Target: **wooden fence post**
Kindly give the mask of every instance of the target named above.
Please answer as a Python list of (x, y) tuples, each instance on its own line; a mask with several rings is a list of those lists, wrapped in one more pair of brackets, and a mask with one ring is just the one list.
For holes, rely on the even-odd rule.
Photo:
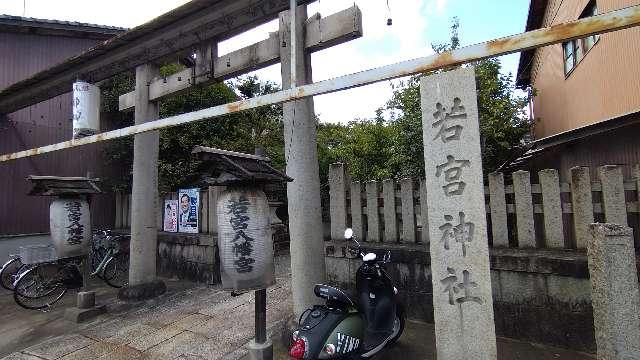
[(545, 169), (538, 172), (542, 194), (544, 223), (544, 235), (545, 247), (552, 248), (564, 248), (564, 239), (563, 224), (562, 209), (560, 193), (559, 175), (557, 170), (553, 169)]
[(211, 234), (217, 234), (218, 230), (217, 215), (217, 204), (218, 194), (223, 191), (224, 187), (214, 186), (209, 186), (207, 190), (208, 204), (209, 208), (207, 212), (208, 214), (208, 232)]
[(395, 242), (399, 241), (398, 230), (396, 208), (395, 185), (395, 181), (392, 179), (385, 179), (383, 182), (384, 222), (385, 233), (384, 240), (386, 242)]
[(612, 223), (626, 226), (628, 225), (627, 218), (625, 198), (624, 181), (621, 167), (614, 165), (605, 165), (598, 168), (598, 174), (602, 190), (602, 206), (606, 223)]
[(576, 249), (586, 249), (587, 243), (591, 236), (589, 230), (589, 225), (594, 222), (592, 193), (589, 170), (589, 167), (574, 167), (570, 169), (571, 177), (571, 190), (572, 206), (576, 244)]
[(330, 219), (331, 239), (335, 241), (339, 240), (343, 240), (344, 232), (347, 222), (347, 209), (346, 205), (347, 197), (346, 184), (347, 184), (344, 164), (340, 163), (334, 163), (329, 165), (329, 174), (328, 172), (329, 182), (330, 210)]
[(158, 231), (162, 231), (163, 229), (163, 218), (164, 210), (163, 203), (164, 205), (163, 196), (158, 193), (158, 196), (156, 200), (156, 218), (157, 220), (156, 227)]
[(415, 206), (413, 194), (414, 187), (413, 184), (413, 179), (409, 178), (401, 179), (401, 197), (402, 219), (402, 241), (409, 243), (416, 243), (416, 231), (415, 210)]
[(200, 222), (200, 233), (209, 233), (209, 218), (208, 214), (209, 210), (208, 191), (200, 191), (200, 196), (201, 202), (200, 207), (201, 211)]
[(121, 192), (115, 192), (115, 219), (114, 228), (116, 229), (120, 229), (123, 227), (122, 224), (122, 219), (123, 197)]
[(420, 199), (421, 219), (422, 227), (421, 242), (425, 244), (429, 245), (429, 224), (428, 215), (427, 188), (425, 178), (420, 179)]
[(493, 245), (495, 247), (509, 247), (507, 215), (505, 192), (504, 179), (504, 173), (496, 172), (488, 175), (490, 196), (489, 200), (490, 204)]
[(351, 218), (352, 222), (351, 226), (357, 239), (360, 241), (364, 240), (364, 226), (363, 222), (362, 201), (362, 186), (360, 182), (352, 182), (350, 188), (351, 212)]
[(367, 241), (375, 242), (379, 242), (381, 240), (380, 231), (380, 221), (378, 205), (378, 200), (379, 194), (377, 181), (368, 181), (366, 184), (367, 210)]
[(521, 248), (532, 247), (536, 246), (533, 212), (530, 178), (530, 175), (528, 171), (517, 171), (512, 174), (514, 191), (516, 214), (517, 227), (518, 245)]

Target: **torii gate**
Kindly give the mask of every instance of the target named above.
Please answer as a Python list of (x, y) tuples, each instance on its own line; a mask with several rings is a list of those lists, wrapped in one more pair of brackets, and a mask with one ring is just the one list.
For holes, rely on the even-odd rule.
[[(324, 18), (317, 15), (307, 19), (306, 4), (298, 7), (296, 16), (290, 16), (290, 10), (279, 13), (279, 30), (269, 35), (268, 39), (222, 56), (217, 56), (217, 42), (206, 42), (197, 48), (194, 66), (165, 78), (159, 77), (157, 66), (146, 64), (136, 67), (136, 84), (135, 91), (119, 96), (119, 107), (121, 111), (135, 107), (135, 124), (139, 125), (157, 119), (159, 115), (158, 101), (166, 97), (184, 91), (195, 85), (202, 85), (258, 69), (281, 61), (282, 89), (290, 88), (292, 83), (307, 84), (312, 82), (310, 53), (362, 36), (361, 11), (355, 6)], [(309, 284), (320, 283), (324, 280), (325, 268), (320, 196), (320, 187), (313, 99), (309, 98), (284, 104), (284, 127), (287, 174), (295, 180), (287, 185), (289, 216), (289, 223), (294, 313), (299, 314), (312, 305), (315, 297)], [(150, 288), (160, 288), (153, 293), (161, 292), (164, 285), (156, 277), (155, 258), (148, 256), (157, 252), (156, 210), (157, 192), (157, 166), (159, 146), (159, 131), (135, 135), (134, 146), (130, 271), (130, 286), (121, 293), (136, 298), (142, 292), (148, 292)], [(295, 22), (295, 31), (290, 30)]]
[[(151, 82), (148, 91), (144, 89), (146, 85), (143, 79), (150, 81), (153, 69), (147, 65), (137, 68), (137, 90), (135, 97), (137, 116), (135, 125), (91, 136), (0, 156), (0, 162), (16, 159), (117, 138), (148, 133), (164, 128), (212, 118), (257, 107), (286, 102), (285, 115), (289, 114), (285, 131), (294, 131), (295, 135), (286, 147), (287, 152), (300, 150), (287, 166), (288, 175), (301, 181), (289, 190), (290, 208), (290, 213), (303, 210), (310, 218), (319, 212), (318, 193), (303, 192), (299, 189), (317, 189), (317, 160), (314, 149), (304, 149), (305, 140), (315, 140), (315, 130), (311, 122), (298, 122), (293, 126), (290, 112), (295, 112), (296, 117), (301, 114), (311, 114), (313, 104), (308, 100), (300, 101), (314, 96), (424, 72), (558, 43), (591, 35), (619, 30), (640, 25), (640, 4), (595, 16), (461, 48), (450, 52), (419, 58), (343, 76), (315, 83), (288, 83), (285, 68), (284, 87), (290, 84), (290, 88), (278, 92), (153, 121), (137, 121), (144, 116), (144, 120), (157, 119), (157, 111), (154, 107)], [(312, 246), (322, 246), (321, 242), (310, 236), (321, 236), (315, 231), (317, 223), (312, 219), (303, 229), (301, 222), (305, 218), (298, 218), (296, 225), (292, 225), (292, 235), (309, 239), (310, 249), (295, 248), (303, 244), (292, 244), (292, 268), (294, 276), (293, 292), (296, 313), (306, 306), (311, 297), (307, 288), (316, 277), (320, 278), (322, 274), (312, 274), (314, 265), (321, 269), (323, 264), (317, 263), (315, 258), (303, 256), (314, 253)], [(19, 108), (17, 104), (28, 106), (38, 100), (25, 100), (28, 96), (24, 94), (14, 98), (4, 90), (0, 95), (0, 112)], [(310, 69), (305, 62), (309, 58), (300, 51), (293, 58), (281, 52), (281, 60), (285, 66), (288, 60), (296, 64), (294, 75), (303, 74), (304, 81), (310, 81), (310, 75), (305, 72)], [(299, 50), (304, 46), (309, 52), (310, 36), (306, 36), (304, 45), (295, 41), (295, 36), (303, 34), (302, 24), (296, 20), (292, 37)], [(52, 94), (44, 90), (37, 94), (41, 99)], [(147, 139), (152, 146), (157, 139), (151, 135)], [(309, 204), (310, 208), (299, 209), (300, 204)], [(154, 160), (153, 155), (147, 155), (147, 159)], [(150, 221), (151, 227), (155, 228), (155, 223)], [(304, 14), (303, 8), (298, 14)], [(321, 250), (316, 255), (321, 257)]]

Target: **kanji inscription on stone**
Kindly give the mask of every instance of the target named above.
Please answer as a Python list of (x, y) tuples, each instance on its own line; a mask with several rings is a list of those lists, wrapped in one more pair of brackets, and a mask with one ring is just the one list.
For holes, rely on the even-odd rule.
[(439, 164), (436, 168), (436, 177), (440, 177), (444, 174), (445, 185), (442, 187), (446, 196), (461, 195), (466, 187), (466, 182), (461, 181), (462, 169), (470, 166), (470, 162), (467, 160), (457, 160), (453, 155), (448, 155), (446, 163)]
[(439, 227), (442, 232), (441, 241), (444, 245), (445, 250), (449, 250), (451, 242), (460, 243), (462, 247), (462, 251), (463, 257), (466, 257), (466, 251), (467, 247), (466, 243), (470, 243), (473, 239), (475, 227), (474, 223), (465, 221), (466, 214), (461, 211), (457, 214), (459, 219), (457, 225), (451, 223), (455, 218), (451, 215), (444, 215), (444, 220), (447, 222)]
[(454, 140), (459, 140), (461, 133), (464, 128), (460, 123), (467, 118), (464, 106), (462, 106), (460, 98), (453, 98), (453, 105), (448, 113), (446, 108), (440, 102), (436, 103), (436, 107), (437, 111), (433, 113), (433, 117), (437, 120), (432, 125), (433, 128), (438, 128), (439, 130), (433, 140), (440, 138), (442, 142), (446, 143), (446, 142)]
[[(456, 275), (456, 270), (453, 268), (447, 267), (447, 276), (439, 281), (442, 284), (443, 292), (448, 294), (449, 302), (450, 305), (454, 305), (457, 303), (464, 303), (470, 301), (472, 301), (482, 305), (482, 300), (480, 297), (472, 295), (473, 289), (479, 285), (471, 280), (471, 273), (467, 270), (463, 270), (463, 279), (461, 283), (458, 283), (458, 278)], [(463, 293), (463, 296), (456, 296), (459, 292)]]

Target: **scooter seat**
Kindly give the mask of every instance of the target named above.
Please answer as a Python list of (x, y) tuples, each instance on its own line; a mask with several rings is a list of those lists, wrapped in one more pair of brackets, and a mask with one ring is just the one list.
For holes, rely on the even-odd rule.
[(342, 290), (332, 286), (323, 284), (316, 284), (314, 287), (314, 291), (315, 295), (328, 301), (336, 302), (350, 306), (357, 307), (358, 303), (356, 299)]

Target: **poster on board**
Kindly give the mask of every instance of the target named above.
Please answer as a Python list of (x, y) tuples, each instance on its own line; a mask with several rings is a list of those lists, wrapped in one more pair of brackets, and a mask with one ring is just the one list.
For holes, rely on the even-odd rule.
[(178, 200), (164, 200), (164, 214), (163, 231), (168, 232), (178, 232)]
[(199, 191), (198, 187), (193, 189), (180, 189), (178, 192), (179, 209), (178, 222), (178, 231), (185, 233), (198, 233), (198, 220), (199, 198)]

